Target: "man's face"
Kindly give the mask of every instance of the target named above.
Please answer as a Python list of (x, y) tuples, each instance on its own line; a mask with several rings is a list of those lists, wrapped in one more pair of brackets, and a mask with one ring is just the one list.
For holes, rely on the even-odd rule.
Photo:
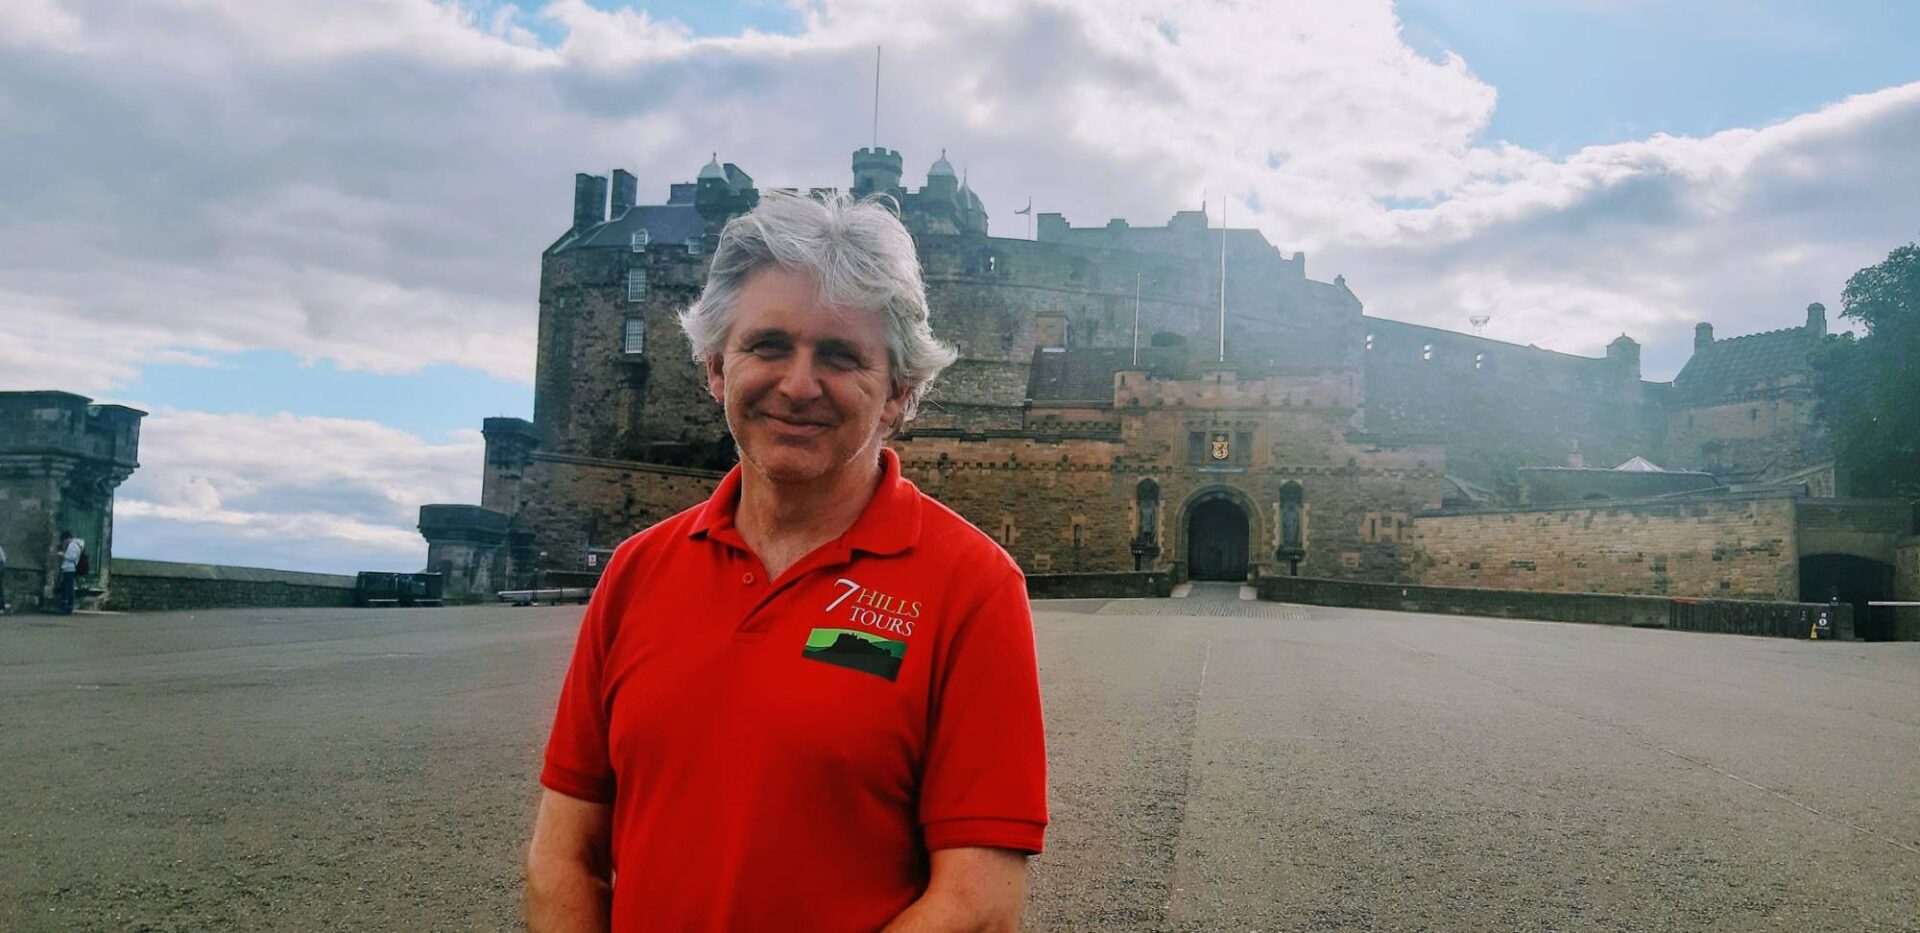
[(882, 319), (875, 313), (821, 307), (813, 278), (774, 266), (752, 273), (738, 295), (735, 314), (722, 351), (708, 359), (709, 391), (724, 404), (727, 422), (746, 463), (779, 484), (825, 480), (861, 457), (874, 457), (886, 430), (901, 413), (905, 395), (893, 392)]

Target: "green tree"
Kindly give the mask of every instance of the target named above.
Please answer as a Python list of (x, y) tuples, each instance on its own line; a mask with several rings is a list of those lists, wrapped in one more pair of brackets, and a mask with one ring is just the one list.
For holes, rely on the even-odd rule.
[(1912, 243), (1894, 249), (1883, 262), (1859, 271), (1848, 279), (1842, 294), (1842, 317), (1860, 324), (1864, 335), (1843, 334), (1829, 340), (1814, 358), (1820, 415), (1832, 434), (1839, 470), (1853, 496), (1920, 497), (1920, 246)]

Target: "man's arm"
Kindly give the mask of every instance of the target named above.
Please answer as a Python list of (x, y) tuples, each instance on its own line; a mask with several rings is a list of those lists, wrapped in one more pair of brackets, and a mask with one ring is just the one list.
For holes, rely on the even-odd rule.
[(525, 908), (528, 929), (534, 933), (600, 933), (609, 929), (611, 890), (611, 806), (577, 799), (545, 788), (527, 857)]
[(1026, 853), (996, 848), (952, 848), (932, 851), (928, 891), (886, 927), (883, 933), (1010, 933), (1019, 929), (1025, 897)]

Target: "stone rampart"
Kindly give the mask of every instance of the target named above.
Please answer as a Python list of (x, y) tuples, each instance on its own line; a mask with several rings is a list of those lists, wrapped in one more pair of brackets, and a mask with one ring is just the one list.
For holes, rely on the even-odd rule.
[(1029, 599), (1166, 597), (1170, 594), (1172, 585), (1169, 574), (1162, 571), (1142, 572), (1032, 574), (1025, 577)]
[(357, 579), (352, 576), (218, 565), (116, 558), (113, 563), (109, 589), (103, 608), (115, 611), (152, 611), (255, 607), (352, 607)]
[(1257, 583), (1261, 600), (1329, 606), (1672, 629), (1707, 632), (1805, 638), (1820, 613), (1827, 614), (1836, 639), (1853, 638), (1852, 607), (1777, 601), (1703, 600), (1592, 593), (1556, 593), (1479, 588), (1386, 584), (1298, 577), (1270, 577)]
[(1607, 502), (1580, 507), (1425, 512), (1414, 516), (1407, 541), (1404, 580), (1417, 584), (1521, 590), (1755, 600), (1791, 600), (1799, 598), (1794, 500), (1789, 493), (1769, 491), (1673, 501), (1657, 499)]

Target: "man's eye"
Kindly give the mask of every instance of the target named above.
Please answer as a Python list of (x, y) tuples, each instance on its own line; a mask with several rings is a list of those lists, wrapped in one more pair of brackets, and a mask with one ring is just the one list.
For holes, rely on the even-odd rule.
[(761, 341), (749, 346), (747, 351), (758, 356), (767, 357), (776, 356), (785, 352), (785, 345), (771, 341)]
[(859, 368), (860, 362), (858, 358), (850, 354), (838, 352), (829, 352), (821, 354), (822, 360), (831, 367), (842, 370), (850, 370)]

